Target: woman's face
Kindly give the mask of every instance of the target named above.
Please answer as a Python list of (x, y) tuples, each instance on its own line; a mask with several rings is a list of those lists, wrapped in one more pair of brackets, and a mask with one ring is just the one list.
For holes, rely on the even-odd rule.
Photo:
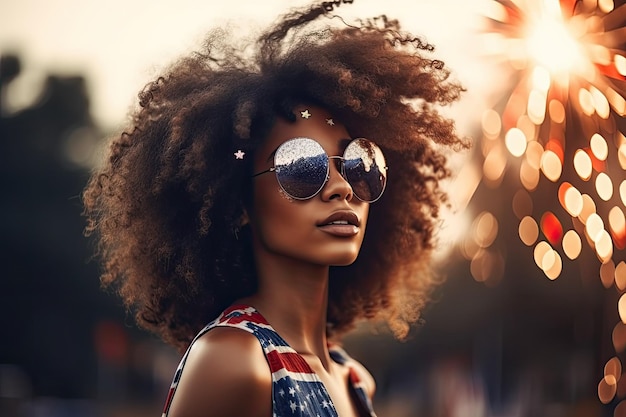
[[(273, 171), (254, 177), (254, 201), (250, 219), (253, 232), (255, 256), (283, 257), (316, 265), (348, 265), (355, 261), (362, 243), (366, 227), (369, 205), (354, 196), (351, 186), (341, 175), (336, 160), (331, 159), (329, 178), (319, 193), (307, 200), (297, 200), (289, 197), (281, 188)], [(299, 137), (311, 138), (318, 142), (329, 156), (340, 156), (351, 139), (345, 127), (335, 121), (327, 111), (314, 106), (299, 106), (294, 110), (298, 120), (294, 123), (278, 118), (261, 148), (257, 151), (254, 162), (254, 172), (259, 173), (273, 166), (275, 150), (287, 140)]]

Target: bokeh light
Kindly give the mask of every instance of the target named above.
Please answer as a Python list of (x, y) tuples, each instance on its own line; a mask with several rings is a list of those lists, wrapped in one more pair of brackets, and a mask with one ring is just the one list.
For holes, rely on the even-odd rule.
[(616, 383), (620, 380), (622, 373), (622, 366), (621, 362), (619, 358), (615, 356), (610, 359), (605, 365), (604, 369), (604, 373), (605, 377), (612, 376)]
[(551, 212), (547, 212), (542, 215), (541, 221), (541, 229), (544, 235), (552, 245), (556, 245), (560, 242), (563, 235), (563, 229), (560, 222), (556, 216)]
[(586, 151), (580, 149), (575, 152), (573, 163), (576, 171), (580, 178), (586, 181), (591, 178), (592, 170), (592, 162), (589, 156)]
[(562, 171), (562, 164), (560, 159), (556, 153), (550, 150), (548, 150), (543, 153), (541, 160), (541, 171), (544, 173), (545, 177), (554, 182), (556, 182), (560, 178)]
[[(494, 0), (487, 15), (485, 33), (498, 40), (499, 48), (489, 51), (499, 63), (516, 76), (499, 118), (490, 113), (490, 119), (496, 120), (501, 140), (511, 156), (518, 159), (520, 189), (513, 198), (513, 210), (519, 220), (518, 235), (525, 246), (532, 247), (535, 264), (549, 279), (556, 279), (563, 270), (562, 259), (578, 262), (590, 262), (594, 258), (583, 256), (583, 251), (588, 250), (596, 257), (598, 277), (603, 286), (620, 292), (617, 308), (621, 321), (613, 331), (613, 345), (617, 353), (626, 349), (626, 299), (622, 292), (626, 290), (626, 265), (622, 252), (626, 247), (626, 141), (618, 122), (626, 113), (626, 29), (626, 5), (615, 6), (612, 0)], [(622, 369), (618, 357), (607, 362), (603, 377), (598, 384), (598, 398), (605, 404), (613, 403), (619, 385), (623, 391), (617, 399), (626, 397), (626, 383), (621, 379)], [(615, 409), (615, 415), (626, 415), (626, 401), (621, 401)]]
[(615, 326), (612, 332), (612, 340), (614, 348), (617, 353), (620, 353), (626, 349), (626, 325), (622, 322), (618, 322)]
[(596, 158), (603, 161), (607, 158), (608, 154), (608, 146), (605, 139), (597, 133), (595, 133), (590, 140), (590, 146), (593, 153)]
[(524, 189), (520, 189), (514, 194), (512, 202), (512, 208), (514, 213), (519, 220), (526, 216), (531, 216), (533, 209), (533, 202), (531, 197), (529, 193)]
[(522, 242), (528, 246), (534, 245), (539, 235), (539, 228), (536, 221), (530, 216), (526, 216), (520, 221), (519, 228), (519, 235)]
[(624, 249), (626, 246), (626, 218), (624, 213), (620, 207), (614, 206), (609, 212), (609, 216), (608, 216), (610, 231), (614, 242), (616, 246), (620, 249)]
[(600, 268), (600, 275), (601, 281), (604, 287), (608, 289), (614, 284), (615, 280), (615, 265), (613, 261), (608, 261), (610, 262), (603, 263)]
[(507, 148), (511, 154), (517, 157), (522, 156), (526, 150), (526, 145), (527, 141), (525, 136), (521, 129), (516, 128), (512, 128), (506, 133), (505, 138), (505, 143)]
[(481, 122), (483, 133), (487, 139), (497, 139), (500, 134), (502, 126), (500, 116), (496, 111), (491, 109), (486, 109), (483, 113)]
[(618, 304), (618, 311), (620, 318), (623, 323), (626, 323), (626, 294), (622, 294), (619, 299)]
[(498, 222), (494, 215), (488, 212), (483, 212), (477, 217), (473, 223), (472, 228), (476, 242), (480, 247), (485, 248), (490, 246), (496, 238), (498, 230)]
[(610, 200), (613, 194), (613, 187), (611, 179), (605, 172), (600, 172), (596, 178), (595, 184), (598, 195), (602, 200), (606, 201)]
[(613, 417), (626, 417), (626, 401), (622, 401), (615, 407)]
[(570, 230), (565, 233), (563, 239), (562, 244), (564, 252), (570, 260), (574, 260), (579, 256), (582, 249), (582, 243), (580, 238), (578, 234), (575, 230)]
[(600, 382), (598, 386), (598, 396), (600, 400), (603, 404), (607, 404), (611, 402), (616, 394), (617, 388), (617, 382), (613, 376), (605, 376)]
[(623, 290), (626, 289), (626, 264), (624, 261), (620, 261), (614, 268), (614, 275), (615, 283), (619, 290)]

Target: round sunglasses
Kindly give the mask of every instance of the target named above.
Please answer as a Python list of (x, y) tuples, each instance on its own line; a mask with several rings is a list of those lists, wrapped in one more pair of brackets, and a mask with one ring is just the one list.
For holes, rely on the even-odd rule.
[(291, 197), (298, 200), (310, 199), (319, 193), (329, 179), (330, 165), (330, 160), (334, 159), (340, 161), (340, 172), (343, 177), (350, 185), (354, 194), (359, 200), (370, 203), (379, 199), (383, 194), (386, 184), (388, 168), (382, 151), (375, 143), (363, 138), (354, 139), (347, 145), (342, 156), (328, 156), (321, 145), (313, 139), (304, 137), (298, 137), (286, 141), (277, 148), (274, 154), (274, 166), (266, 170), (252, 175), (255, 177), (270, 172), (275, 172), (278, 183), (284, 192)]

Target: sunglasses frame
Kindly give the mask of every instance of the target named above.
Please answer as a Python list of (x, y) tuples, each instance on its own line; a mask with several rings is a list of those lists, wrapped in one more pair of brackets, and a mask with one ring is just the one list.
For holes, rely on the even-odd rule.
[[(341, 161), (340, 166), (340, 174), (344, 180), (348, 183), (353, 190), (353, 195), (361, 201), (368, 203), (372, 203), (381, 198), (386, 188), (387, 183), (387, 179), (386, 175), (380, 194), (373, 200), (365, 200), (361, 198), (354, 192), (354, 188), (346, 176), (345, 165), (345, 156), (331, 156), (326, 153), (321, 145), (314, 139), (306, 137), (297, 137), (286, 140), (278, 147), (274, 153), (273, 157), (274, 161), (274, 166), (252, 175), (253, 178), (263, 174), (276, 171), (276, 155), (283, 145), (294, 140), (302, 139), (314, 141), (320, 147), (328, 159), (328, 163), (326, 165), (326, 172), (325, 179), (316, 192), (307, 197), (300, 197), (294, 196), (284, 188), (277, 176), (277, 181), (282, 190), (291, 198), (302, 201), (310, 199), (316, 196), (324, 187), (330, 178), (330, 160), (333, 159)], [(353, 138), (348, 144), (344, 150), (343, 155), (352, 143), (359, 140), (365, 141), (377, 147), (384, 159), (384, 155), (378, 145), (369, 139), (363, 138)], [(389, 166), (380, 167), (381, 172), (387, 172)]]

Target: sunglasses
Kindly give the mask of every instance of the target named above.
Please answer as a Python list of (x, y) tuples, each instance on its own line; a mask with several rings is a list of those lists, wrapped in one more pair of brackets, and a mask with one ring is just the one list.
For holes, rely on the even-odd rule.
[(366, 139), (360, 138), (352, 140), (346, 147), (342, 156), (328, 156), (320, 144), (312, 138), (299, 137), (288, 140), (280, 145), (274, 153), (274, 166), (266, 170), (252, 175), (255, 177), (270, 172), (275, 172), (278, 183), (284, 192), (291, 197), (298, 200), (304, 200), (312, 198), (320, 192), (330, 177), (330, 159), (339, 160), (341, 176), (350, 184), (354, 194), (359, 200), (370, 203), (379, 199), (382, 195), (386, 185), (388, 167), (381, 149), (374, 143)]

